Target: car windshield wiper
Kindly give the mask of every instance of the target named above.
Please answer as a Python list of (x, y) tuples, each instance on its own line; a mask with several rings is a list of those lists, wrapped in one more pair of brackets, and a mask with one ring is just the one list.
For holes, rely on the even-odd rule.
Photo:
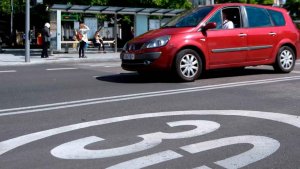
[(161, 28), (177, 28), (177, 26), (164, 26)]

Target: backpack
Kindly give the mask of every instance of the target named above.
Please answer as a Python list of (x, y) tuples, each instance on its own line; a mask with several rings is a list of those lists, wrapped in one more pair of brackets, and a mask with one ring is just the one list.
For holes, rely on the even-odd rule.
[(79, 32), (77, 32), (76, 36), (77, 40), (81, 40), (83, 37), (83, 35)]

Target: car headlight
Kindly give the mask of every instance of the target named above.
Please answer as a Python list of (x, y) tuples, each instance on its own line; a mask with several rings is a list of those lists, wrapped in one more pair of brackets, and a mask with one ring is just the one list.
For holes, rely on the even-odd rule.
[(171, 37), (170, 35), (166, 35), (166, 36), (159, 37), (150, 41), (150, 42), (144, 44), (142, 48), (154, 48), (164, 46), (167, 44)]

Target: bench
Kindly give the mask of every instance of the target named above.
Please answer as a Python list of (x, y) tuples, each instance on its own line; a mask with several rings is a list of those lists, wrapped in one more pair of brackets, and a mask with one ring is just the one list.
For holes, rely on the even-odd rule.
[(297, 28), (300, 29), (300, 20), (295, 20), (293, 21)]
[[(69, 44), (73, 44), (74, 46), (74, 44), (78, 45), (79, 41), (61, 41), (62, 48), (63, 46), (65, 50), (65, 53), (69, 53)], [(103, 42), (111, 47), (113, 47), (115, 45), (115, 41), (113, 40), (104, 40)], [(89, 47), (95, 47), (93, 43), (93, 41), (88, 41)]]

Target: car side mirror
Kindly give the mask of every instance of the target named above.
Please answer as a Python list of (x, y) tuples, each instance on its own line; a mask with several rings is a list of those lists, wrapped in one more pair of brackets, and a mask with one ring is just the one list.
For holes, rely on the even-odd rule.
[(204, 31), (205, 31), (209, 29), (215, 29), (216, 27), (216, 22), (210, 22), (201, 27), (201, 30)]

